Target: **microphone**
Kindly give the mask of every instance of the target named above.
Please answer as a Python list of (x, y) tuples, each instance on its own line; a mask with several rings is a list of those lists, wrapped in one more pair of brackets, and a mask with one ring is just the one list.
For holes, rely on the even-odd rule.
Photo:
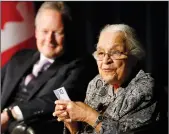
[(104, 112), (107, 108), (107, 106), (102, 103), (99, 103), (97, 107), (97, 111), (101, 114), (104, 113)]
[(103, 104), (101, 103), (99, 103), (97, 109), (99, 111), (101, 111), (103, 108)]

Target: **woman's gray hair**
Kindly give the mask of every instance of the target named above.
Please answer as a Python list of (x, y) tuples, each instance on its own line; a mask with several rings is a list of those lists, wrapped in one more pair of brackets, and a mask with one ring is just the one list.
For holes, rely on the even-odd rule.
[(35, 21), (35, 27), (38, 23), (38, 18), (40, 15), (41, 11), (45, 10), (46, 9), (56, 10), (57, 11), (61, 13), (64, 20), (65, 21), (71, 21), (72, 19), (70, 13), (69, 7), (63, 2), (57, 1), (51, 1), (49, 2), (44, 2), (39, 9), (36, 16)]
[(112, 25), (107, 25), (101, 30), (100, 35), (104, 32), (123, 32), (125, 35), (126, 41), (126, 43), (127, 41), (126, 46), (129, 51), (129, 54), (134, 56), (134, 58), (135, 56), (138, 60), (143, 59), (141, 58), (145, 56), (145, 52), (141, 45), (141, 44), (138, 40), (135, 33), (135, 30), (131, 27), (127, 25), (123, 24), (114, 24)]

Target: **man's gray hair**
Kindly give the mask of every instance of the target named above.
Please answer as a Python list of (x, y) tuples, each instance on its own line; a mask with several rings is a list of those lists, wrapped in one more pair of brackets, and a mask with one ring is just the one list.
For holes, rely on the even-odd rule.
[(107, 25), (101, 30), (100, 35), (104, 32), (123, 32), (125, 36), (126, 40), (126, 46), (128, 50), (130, 55), (132, 55), (138, 59), (138, 60), (143, 59), (141, 58), (145, 56), (145, 52), (141, 45), (141, 44), (138, 40), (135, 33), (135, 30), (131, 27), (127, 25), (123, 24), (114, 24), (112, 25)]
[(36, 26), (38, 21), (38, 17), (40, 16), (41, 11), (45, 10), (46, 9), (56, 10), (57, 11), (61, 13), (64, 20), (65, 21), (71, 21), (72, 19), (70, 13), (69, 7), (63, 2), (59, 1), (52, 1), (48, 2), (44, 2), (39, 9), (36, 16), (35, 21), (35, 26)]

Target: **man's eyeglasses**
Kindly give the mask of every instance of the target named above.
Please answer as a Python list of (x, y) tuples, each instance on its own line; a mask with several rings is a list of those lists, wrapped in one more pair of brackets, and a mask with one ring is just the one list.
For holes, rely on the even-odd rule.
[(105, 52), (104, 50), (98, 50), (94, 52), (93, 55), (96, 60), (102, 61), (104, 58), (106, 54), (112, 59), (114, 60), (118, 60), (127, 59), (128, 57), (127, 53), (121, 52), (118, 50), (113, 50), (109, 52)]

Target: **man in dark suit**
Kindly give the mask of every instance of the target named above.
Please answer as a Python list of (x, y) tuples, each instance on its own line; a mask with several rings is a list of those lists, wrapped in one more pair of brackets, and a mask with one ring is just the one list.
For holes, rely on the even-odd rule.
[[(85, 97), (86, 88), (90, 80), (97, 74), (97, 70), (95, 62), (90, 56), (86, 57), (87, 58), (81, 57), (77, 58), (75, 54), (74, 48), (71, 42), (69, 36), (70, 28), (69, 26), (71, 19), (67, 6), (62, 2), (44, 2), (38, 12), (36, 17), (35, 24), (36, 28), (35, 32), (36, 40), (38, 51), (32, 50), (26, 50), (19, 52), (12, 57), (11, 61), (4, 66), (1, 71), (1, 110), (2, 108), (1, 117), (1, 131), (7, 133), (16, 133), (15, 131), (20, 134), (24, 131), (28, 131), (29, 130), (22, 125), (24, 124), (26, 125), (37, 134), (50, 133), (50, 134), (55, 133), (56, 134), (62, 133), (62, 124), (57, 122), (56, 119), (53, 120), (52, 114), (54, 110), (54, 101), (57, 99), (54, 94), (53, 90), (64, 86), (71, 100), (76, 101), (83, 101)], [(21, 127), (17, 127), (19, 123), (22, 123)], [(90, 73), (86, 72), (90, 70)]]

